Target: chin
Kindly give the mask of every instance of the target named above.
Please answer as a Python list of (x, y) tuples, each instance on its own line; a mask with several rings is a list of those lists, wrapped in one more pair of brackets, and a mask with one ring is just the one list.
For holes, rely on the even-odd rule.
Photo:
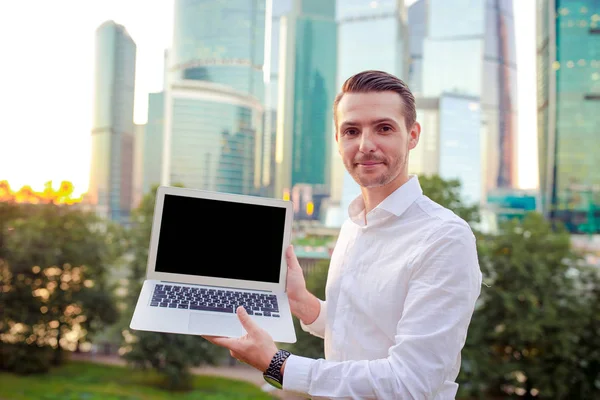
[(387, 184), (387, 180), (383, 179), (383, 177), (377, 178), (367, 178), (367, 179), (359, 177), (360, 178), (356, 181), (361, 187), (368, 188), (374, 188), (384, 186)]
[(376, 188), (385, 186), (388, 183), (382, 183), (378, 181), (379, 182), (369, 182), (365, 184), (361, 184), (360, 186), (364, 188)]

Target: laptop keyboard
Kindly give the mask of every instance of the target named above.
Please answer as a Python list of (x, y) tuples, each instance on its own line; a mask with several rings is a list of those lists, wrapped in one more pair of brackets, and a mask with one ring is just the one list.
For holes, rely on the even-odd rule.
[(155, 286), (150, 306), (155, 307), (172, 308), (230, 313), (234, 313), (238, 306), (243, 306), (250, 315), (264, 316), (269, 317), (280, 317), (276, 295), (268, 294), (249, 292), (191, 287), (168, 284), (157, 284)]

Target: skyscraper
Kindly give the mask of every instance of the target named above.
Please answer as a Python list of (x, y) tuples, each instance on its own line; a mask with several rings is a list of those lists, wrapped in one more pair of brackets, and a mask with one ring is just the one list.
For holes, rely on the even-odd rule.
[(144, 129), (143, 154), (143, 167), (142, 190), (143, 194), (149, 193), (152, 187), (161, 183), (161, 177), (163, 162), (163, 146), (164, 138), (163, 134), (164, 128), (164, 110), (165, 106), (164, 99), (164, 92), (158, 92), (156, 93), (149, 93), (148, 98), (148, 109), (147, 122)]
[(138, 206), (145, 193), (143, 189), (144, 159), (143, 157), (144, 153), (144, 148), (145, 124), (135, 124), (134, 129), (133, 152), (132, 186), (132, 199), (131, 208), (134, 209)]
[(174, 6), (173, 43), (168, 55), (168, 71), (170, 82), (187, 80), (209, 82), (226, 86), (240, 93), (253, 96), (262, 102), (264, 93), (263, 73), (265, 28), (265, 0), (240, 0), (222, 1), (200, 0), (176, 0)]
[(598, 150), (600, 138), (600, 2), (596, 0), (537, 0), (537, 33), (538, 101), (538, 135), (540, 187), (542, 212), (552, 219), (561, 221), (573, 232), (600, 232), (600, 154)]
[(257, 193), (260, 189), (261, 178), (263, 136), (263, 111), (264, 85), (263, 78), (265, 15), (265, 0), (233, 0), (226, 2), (198, 0), (176, 0), (175, 4), (173, 45), (169, 53), (165, 99), (162, 184), (180, 183), (187, 187), (247, 194)]
[(92, 139), (92, 157), (89, 190), (88, 194), (90, 201), (95, 207), (98, 213), (102, 216), (121, 223), (126, 223), (129, 217), (132, 200), (133, 139), (134, 131), (133, 116), (136, 46), (124, 27), (112, 21), (107, 21), (97, 28), (95, 44), (95, 82)]
[(380, 0), (376, 1), (356, 0), (338, 0), (336, 14), (339, 35), (338, 56), (337, 87), (340, 88), (345, 80), (359, 72), (370, 69), (382, 70), (395, 75), (402, 79), (407, 79), (409, 62), (407, 16), (404, 0)]
[(288, 197), (295, 184), (309, 184), (321, 191), (330, 184), (330, 155), (333, 138), (331, 137), (333, 116), (331, 109), (331, 102), (336, 92), (336, 71), (337, 27), (335, 19), (335, 0), (294, 0), (291, 10), (280, 19), (280, 29), (279, 65), (276, 152), (276, 172), (275, 197)]
[[(440, 0), (419, 0), (409, 8), (408, 15), (411, 39), (410, 44), (411, 59), (409, 84), (417, 98), (417, 107), (422, 99), (441, 98), (445, 96), (466, 96), (470, 103), (479, 103), (466, 109), (472, 111), (479, 106), (480, 114), (481, 127), (479, 138), (482, 150), (480, 167), (473, 165), (471, 169), (482, 170), (482, 196), (486, 190), (502, 187), (513, 187), (517, 184), (516, 145), (517, 135), (516, 102), (516, 66), (514, 28), (512, 0), (491, 0), (485, 1), (455, 0), (451, 2)], [(424, 131), (424, 135), (440, 132)], [(476, 179), (474, 174), (469, 180)]]
[(293, 0), (267, 0), (266, 4), (265, 37), (265, 65), (264, 69), (265, 91), (265, 97), (264, 101), (265, 107), (264, 123), (263, 158), (263, 165), (261, 173), (262, 179), (263, 194), (269, 197), (275, 197), (276, 160), (275, 162), (276, 147), (277, 117), (277, 111), (279, 95), (279, 77), (281, 37), (281, 18), (290, 12), (293, 4)]

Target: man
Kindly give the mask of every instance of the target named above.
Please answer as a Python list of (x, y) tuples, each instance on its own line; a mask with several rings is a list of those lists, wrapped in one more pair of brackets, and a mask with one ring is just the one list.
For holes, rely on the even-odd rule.
[(330, 264), (324, 302), (307, 291), (302, 271), (291, 247), (286, 252), (288, 266), (287, 287), (292, 313), (300, 319), (303, 329), (325, 339), (325, 360), (308, 359), (279, 350), (268, 334), (254, 323), (241, 307), (236, 311), (248, 334), (240, 338), (207, 337), (211, 342), (228, 348), (233, 356), (268, 374), (269, 380), (282, 383), (283, 389), (315, 398), (354, 399), (454, 399), (458, 388), (455, 381), (460, 369), (460, 355), (481, 286), (481, 274), (478, 262), (474, 235), (466, 222), (422, 194), (418, 178), (407, 173), (409, 153), (418, 143), (421, 129), (416, 119), (414, 97), (404, 82), (392, 75), (379, 71), (366, 71), (348, 78), (334, 102), (334, 116), (338, 149), (346, 168), (360, 186), (362, 194), (349, 206), (349, 219), (343, 224)]

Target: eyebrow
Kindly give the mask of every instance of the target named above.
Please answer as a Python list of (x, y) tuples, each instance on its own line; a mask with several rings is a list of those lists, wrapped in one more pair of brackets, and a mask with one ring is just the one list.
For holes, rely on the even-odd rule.
[[(392, 119), (388, 118), (381, 118), (369, 122), (370, 125), (376, 125), (384, 123), (388, 123), (390, 124), (397, 125), (396, 121)], [(351, 126), (359, 126), (360, 124), (359, 122), (353, 121), (349, 120), (351, 121), (344, 121), (341, 126), (341, 128), (343, 128)]]

